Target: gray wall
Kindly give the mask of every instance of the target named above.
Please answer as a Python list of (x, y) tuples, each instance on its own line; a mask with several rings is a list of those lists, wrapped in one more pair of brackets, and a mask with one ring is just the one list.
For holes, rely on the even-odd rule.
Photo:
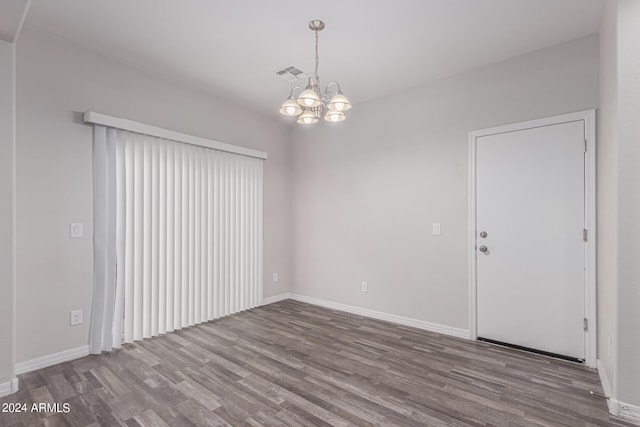
[(617, 131), (617, 62), (616, 33), (617, 7), (615, 2), (608, 2), (604, 12), (600, 34), (600, 109), (598, 113), (597, 166), (597, 239), (598, 329), (598, 365), (606, 393), (615, 397), (617, 388), (617, 347), (618, 343), (617, 328), (618, 305), (617, 301), (618, 219)]
[(599, 128), (598, 177), (599, 194), (598, 213), (599, 238), (598, 261), (599, 356), (601, 372), (609, 383), (610, 389), (605, 391), (615, 400), (640, 406), (640, 287), (640, 201), (640, 67), (640, 50), (637, 45), (640, 38), (640, 2), (633, 0), (608, 1), (603, 18), (601, 32), (601, 108)]
[(15, 344), (14, 340), (15, 312), (14, 302), (15, 292), (14, 269), (14, 210), (15, 138), (15, 67), (14, 44), (0, 40), (0, 344), (0, 385), (9, 381), (14, 377), (14, 364)]
[[(335, 128), (324, 122), (308, 129), (297, 128), (293, 134), (294, 230), (294, 292), (304, 295), (460, 328), (468, 328), (468, 264), (467, 247), (468, 225), (468, 132), (477, 129), (598, 107), (598, 35), (593, 35), (439, 81), (408, 91), (355, 106), (346, 121)], [(433, 237), (430, 225), (434, 222), (442, 223), (442, 235)], [(369, 293), (360, 292), (361, 281), (368, 281)]]
[(617, 48), (617, 127), (618, 195), (618, 281), (618, 400), (640, 406), (640, 220), (640, 17), (640, 3), (636, 0), (619, 0), (618, 5)]
[[(265, 297), (289, 291), (291, 283), (290, 224), (290, 153), (287, 128), (283, 123), (196, 90), (113, 61), (70, 44), (57, 41), (25, 29), (17, 46), (17, 363), (88, 344), (93, 277), (92, 242), (92, 128), (82, 123), (80, 112), (92, 110), (207, 138), (266, 151), (269, 157), (265, 164), (264, 186), (265, 274)], [(69, 327), (69, 311), (84, 308), (84, 325)], [(69, 239), (70, 222), (84, 222), (84, 239)], [(279, 272), (280, 281), (274, 284), (270, 279), (272, 272)]]

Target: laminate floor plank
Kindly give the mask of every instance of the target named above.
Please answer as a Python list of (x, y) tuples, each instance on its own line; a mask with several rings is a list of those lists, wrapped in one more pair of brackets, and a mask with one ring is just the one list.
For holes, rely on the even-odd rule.
[(588, 393), (602, 393), (597, 372), (582, 365), (486, 343), (466, 340), (293, 301), (287, 300), (128, 345), (115, 352), (95, 355), (21, 375), (19, 393), (0, 399), (4, 403), (61, 405), (68, 404), (70, 411), (0, 413), (0, 427), (68, 426), (77, 427), (119, 426), (142, 427), (242, 426), (400, 426), (481, 426), (485, 427), (552, 426), (606, 426), (627, 427), (632, 425), (610, 416), (604, 400)]

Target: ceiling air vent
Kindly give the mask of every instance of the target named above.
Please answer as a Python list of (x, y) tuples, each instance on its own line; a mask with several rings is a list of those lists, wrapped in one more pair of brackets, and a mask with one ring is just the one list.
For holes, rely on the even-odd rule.
[(287, 81), (291, 82), (306, 79), (308, 76), (304, 72), (297, 68), (293, 66), (286, 66), (276, 70), (275, 74), (281, 78)]

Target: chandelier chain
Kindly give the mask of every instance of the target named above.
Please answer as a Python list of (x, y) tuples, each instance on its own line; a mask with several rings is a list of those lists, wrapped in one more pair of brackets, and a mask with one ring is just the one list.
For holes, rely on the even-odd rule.
[(319, 84), (318, 72), (319, 64), (318, 43), (318, 32), (316, 29), (315, 34), (315, 72), (314, 76), (316, 80), (316, 84)]

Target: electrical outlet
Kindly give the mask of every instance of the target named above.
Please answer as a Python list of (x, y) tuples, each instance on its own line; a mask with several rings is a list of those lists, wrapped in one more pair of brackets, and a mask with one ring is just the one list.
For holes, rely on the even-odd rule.
[(435, 235), (440, 235), (441, 233), (441, 227), (440, 223), (432, 223), (432, 234)]
[(273, 273), (273, 282), (278, 282), (279, 280), (279, 274), (277, 273)]
[(70, 237), (73, 238), (82, 238), (83, 236), (83, 223), (71, 223), (70, 226)]
[(368, 283), (366, 282), (362, 282), (361, 285), (361, 289), (363, 293), (367, 293), (368, 291)]
[(79, 310), (75, 310), (70, 312), (70, 325), (72, 326), (79, 325), (83, 323), (83, 311), (84, 310), (80, 309)]

